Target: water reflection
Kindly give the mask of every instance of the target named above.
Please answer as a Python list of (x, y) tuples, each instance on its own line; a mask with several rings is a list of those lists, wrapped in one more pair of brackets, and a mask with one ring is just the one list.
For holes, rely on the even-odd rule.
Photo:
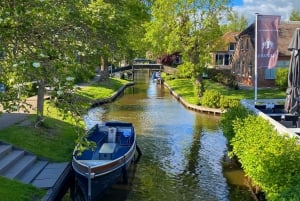
[[(140, 75), (142, 82), (137, 81), (136, 86), (130, 88), (125, 91), (124, 96), (113, 103), (97, 108), (92, 109), (85, 118), (88, 128), (98, 122), (112, 120), (131, 122), (134, 124), (136, 130), (138, 143), (143, 153), (143, 155), (139, 163), (133, 167), (131, 181), (129, 186), (119, 184), (110, 189), (101, 201), (158, 201), (163, 200), (186, 201), (225, 201), (229, 200), (230, 189), (223, 174), (222, 165), (222, 159), (226, 151), (226, 140), (222, 133), (218, 127), (219, 117), (210, 115), (202, 114), (187, 110), (173, 98), (171, 96), (168, 91), (161, 86), (150, 82), (145, 82), (144, 75)], [(237, 200), (246, 200), (237, 196)]]

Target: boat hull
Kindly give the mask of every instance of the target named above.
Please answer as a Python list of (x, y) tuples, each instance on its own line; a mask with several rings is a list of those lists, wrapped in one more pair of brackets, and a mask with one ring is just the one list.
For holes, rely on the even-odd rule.
[(93, 149), (90, 148), (79, 154), (75, 147), (73, 155), (72, 166), (75, 172), (75, 176), (79, 187), (85, 199), (89, 201), (98, 199), (103, 196), (104, 192), (123, 177), (123, 181), (127, 182), (127, 172), (130, 166), (133, 162), (135, 158), (136, 146), (136, 138), (133, 126), (129, 123), (111, 122), (101, 126), (97, 125), (90, 130), (87, 139), (96, 143), (97, 147)]
[(92, 200), (91, 201), (95, 200), (99, 200), (111, 186), (119, 182), (120, 181), (125, 183), (127, 178), (124, 178), (132, 162), (129, 162), (128, 164), (111, 172), (91, 179), (91, 184), (90, 195), (89, 192), (89, 183), (88, 185), (89, 180), (88, 177), (82, 175), (77, 173), (75, 173), (77, 181), (77, 184), (81, 191), (86, 201)]

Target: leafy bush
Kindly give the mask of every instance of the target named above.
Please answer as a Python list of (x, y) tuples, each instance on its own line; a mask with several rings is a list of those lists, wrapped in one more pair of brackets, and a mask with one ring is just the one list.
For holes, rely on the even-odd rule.
[(209, 90), (205, 91), (201, 99), (201, 103), (204, 107), (205, 106), (212, 108), (220, 108), (220, 103), (221, 93), (219, 91), (215, 90)]
[(288, 68), (277, 68), (276, 73), (275, 85), (281, 89), (287, 89), (288, 85)]
[(222, 114), (220, 122), (220, 126), (223, 131), (224, 136), (226, 137), (229, 143), (230, 143), (235, 134), (233, 127), (233, 122), (238, 119), (238, 120), (242, 120), (252, 113), (240, 104), (238, 103), (237, 105), (229, 108), (226, 112)]
[(283, 136), (278, 134), (278, 132), (274, 130), (272, 125), (266, 120), (260, 117), (252, 115), (250, 115), (244, 119), (240, 119), (234, 120), (234, 128), (235, 136), (231, 139), (231, 144), (233, 148), (231, 155), (235, 155), (241, 163), (246, 175), (250, 177), (254, 186), (258, 186), (265, 193), (267, 200), (278, 201), (285, 201), (300, 200), (299, 186), (300, 172), (300, 147), (296, 138), (292, 138), (286, 135)]
[[(240, 100), (236, 99), (231, 99), (221, 94), (219, 91), (212, 89), (213, 90), (209, 90), (205, 91), (200, 101), (201, 103), (201, 105), (213, 108), (219, 108), (224, 109), (232, 107), (236, 107), (236, 106), (240, 105)], [(194, 87), (194, 90), (196, 90), (196, 87)], [(199, 86), (197, 89), (199, 90)]]
[(225, 96), (221, 95), (220, 102), (220, 108), (224, 109), (227, 108), (238, 106), (240, 104), (240, 100), (236, 99), (231, 99)]
[(227, 86), (234, 89), (238, 89), (238, 83), (236, 81), (234, 76), (231, 72), (231, 70), (225, 69), (220, 69), (222, 70), (216, 69), (207, 69), (207, 73), (209, 78), (212, 79), (212, 80)]
[(75, 68), (73, 74), (75, 77), (75, 83), (80, 83), (85, 82), (93, 78), (95, 74), (94, 72), (84, 68), (78, 68), (76, 71)]
[(178, 74), (177, 74), (179, 78), (191, 78), (193, 73), (193, 69), (195, 68), (194, 64), (190, 62), (185, 62), (177, 67), (178, 69)]

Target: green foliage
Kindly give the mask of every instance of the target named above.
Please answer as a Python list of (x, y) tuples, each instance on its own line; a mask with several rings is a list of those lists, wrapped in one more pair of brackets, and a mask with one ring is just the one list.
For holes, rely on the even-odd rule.
[(209, 54), (213, 45), (214, 41), (222, 35), (219, 24), (222, 17), (229, 10), (226, 1), (220, 0), (213, 1), (195, 0), (189, 1), (167, 0), (158, 0), (153, 3), (151, 12), (152, 14), (152, 20), (144, 25), (147, 31), (145, 35), (145, 41), (149, 42), (149, 47), (154, 55), (162, 55), (166, 53), (180, 52), (183, 56), (185, 62), (188, 61), (194, 64), (193, 72), (192, 76), (197, 77), (201, 75), (211, 58)]
[(233, 89), (238, 89), (238, 84), (235, 79), (234, 75), (232, 75), (231, 70), (223, 69), (222, 70), (216, 69), (207, 69), (207, 71), (208, 77), (214, 81), (215, 81), (229, 87)]
[(235, 107), (240, 105), (240, 101), (237, 99), (231, 99), (226, 96), (222, 95), (221, 94), (220, 103), (220, 108), (224, 109), (226, 108)]
[(201, 105), (213, 108), (219, 108), (223, 109), (233, 107), (240, 105), (239, 100), (230, 98), (221, 94), (219, 90), (211, 89), (204, 91), (203, 97), (201, 97)]
[(281, 89), (287, 89), (288, 85), (288, 68), (277, 68), (276, 73), (275, 85)]
[[(45, 86), (55, 87), (58, 93), (71, 86), (64, 86), (67, 77), (73, 77), (78, 82), (86, 81), (94, 72), (95, 66), (99, 66), (102, 61), (105, 68), (110, 60), (115, 61), (125, 57), (131, 56), (142, 49), (140, 43), (135, 42), (143, 37), (144, 29), (140, 24), (149, 19), (149, 15), (146, 5), (140, 1), (136, 0), (118, 1), (105, 1), (101, 0), (89, 1), (57, 0), (56, 2), (44, 0), (44, 1), (37, 0), (27, 1), (21, 0), (16, 3), (12, 3), (9, 1), (0, 1), (0, 31), (1, 35), (0, 56), (1, 75), (0, 81), (10, 88), (1, 101), (7, 110), (21, 104), (31, 91), (26, 88), (27, 83), (34, 82), (38, 85), (38, 106), (37, 111), (38, 119), (42, 120), (43, 116), (43, 99)], [(74, 105), (70, 104), (65, 104), (66, 110), (74, 111)]]
[(181, 64), (177, 67), (178, 69), (177, 77), (178, 76), (180, 78), (191, 78), (193, 74), (193, 70), (195, 67), (196, 66), (192, 63), (187, 61), (188, 62), (183, 62), (185, 63)]
[(248, 24), (248, 22), (244, 14), (239, 15), (238, 12), (231, 11), (227, 16), (228, 23), (223, 25), (222, 24), (222, 29), (223, 33), (230, 32), (230, 31), (241, 32), (247, 28)]
[(286, 135), (279, 135), (278, 133), (268, 121), (260, 117), (252, 115), (250, 115), (244, 119), (238, 119), (234, 121), (234, 129), (235, 135), (230, 142), (233, 147), (232, 155), (233, 154), (238, 157), (247, 176), (251, 178), (253, 185), (259, 186), (266, 196), (268, 200), (276, 201), (287, 200), (300, 200), (300, 194), (294, 192), (298, 192), (300, 175), (300, 168), (299, 164), (300, 160), (300, 146), (299, 146), (296, 138), (292, 138)]
[(293, 9), (289, 18), (290, 21), (300, 21), (300, 11), (296, 9)]
[(230, 143), (232, 139), (235, 135), (235, 132), (233, 128), (233, 122), (236, 120), (240, 121), (247, 117), (247, 116), (252, 113), (240, 104), (237, 105), (229, 108), (228, 108), (226, 112), (222, 114), (220, 122), (220, 126), (222, 129), (224, 136), (226, 136), (227, 139), (229, 143)]
[(221, 94), (219, 91), (215, 90), (209, 90), (205, 91), (202, 98), (201, 99), (201, 105), (206, 106), (212, 108), (220, 108), (220, 104)]

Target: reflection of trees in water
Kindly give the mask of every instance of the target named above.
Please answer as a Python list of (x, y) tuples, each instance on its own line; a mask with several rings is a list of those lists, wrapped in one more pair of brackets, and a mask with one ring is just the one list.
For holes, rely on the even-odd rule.
[(198, 168), (199, 162), (199, 152), (201, 147), (200, 146), (200, 140), (202, 133), (202, 128), (196, 128), (193, 135), (193, 139), (192, 143), (190, 147), (190, 151), (187, 155), (186, 157), (187, 161), (186, 171), (187, 171), (196, 175), (197, 175), (200, 173), (195, 170)]

